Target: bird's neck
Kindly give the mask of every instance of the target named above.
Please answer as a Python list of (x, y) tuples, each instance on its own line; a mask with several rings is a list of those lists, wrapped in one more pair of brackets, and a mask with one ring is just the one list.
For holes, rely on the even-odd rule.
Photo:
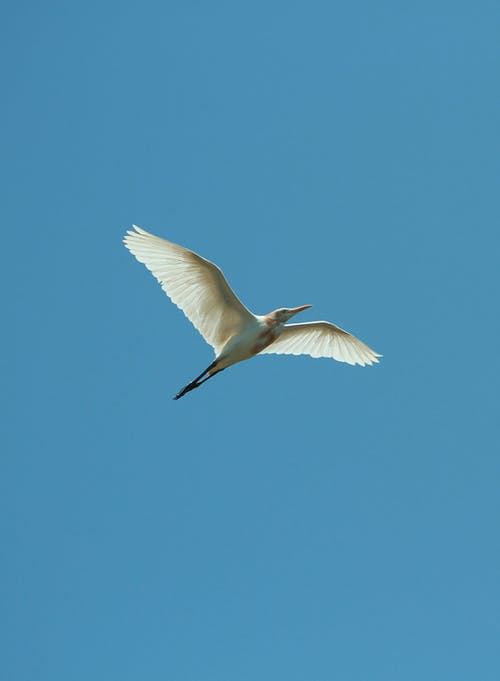
[(272, 314), (268, 314), (263, 317), (263, 321), (265, 326), (269, 329), (273, 329), (277, 327), (278, 323), (276, 319), (274, 318)]

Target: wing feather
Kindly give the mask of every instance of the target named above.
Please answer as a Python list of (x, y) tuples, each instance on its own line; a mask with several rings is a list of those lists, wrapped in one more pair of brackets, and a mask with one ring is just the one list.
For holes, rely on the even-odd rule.
[(362, 366), (377, 363), (382, 355), (378, 354), (354, 336), (334, 324), (324, 321), (286, 324), (278, 339), (262, 350), (260, 354), (307, 354), (315, 358), (322, 357), (332, 358), (353, 365), (358, 364)]
[(135, 257), (149, 269), (159, 282), (165, 292), (176, 306), (180, 308), (195, 327), (218, 354), (229, 338), (243, 329), (246, 324), (255, 319), (251, 312), (244, 306), (229, 286), (221, 270), (213, 263), (183, 247), (151, 234), (134, 225), (134, 230), (129, 230), (124, 239), (125, 245)]

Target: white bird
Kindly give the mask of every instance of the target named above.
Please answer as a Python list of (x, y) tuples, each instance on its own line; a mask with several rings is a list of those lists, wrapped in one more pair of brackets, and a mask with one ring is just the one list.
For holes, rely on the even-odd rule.
[(307, 354), (313, 357), (326, 357), (350, 364), (369, 365), (378, 362), (379, 355), (358, 339), (334, 324), (324, 321), (318, 321), (286, 325), (287, 320), (312, 305), (278, 309), (265, 315), (254, 315), (241, 302), (229, 286), (221, 270), (214, 264), (188, 249), (151, 234), (133, 224), (134, 231), (129, 230), (124, 239), (125, 245), (137, 259), (151, 271), (174, 304), (180, 308), (215, 352), (215, 360), (198, 376), (175, 395), (176, 400), (228, 367), (260, 353), (291, 354)]

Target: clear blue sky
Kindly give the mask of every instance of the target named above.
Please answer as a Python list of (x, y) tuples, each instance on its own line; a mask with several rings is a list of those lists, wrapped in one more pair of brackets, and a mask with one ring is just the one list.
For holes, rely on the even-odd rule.
[[(1, 176), (3, 233), (2, 286), (4, 297), (3, 408), (6, 442), (1, 455), (1, 681), (333, 681), (496, 681), (500, 678), (499, 483), (499, 126), (500, 9), (497, 2), (151, 2), (21, 2), (5, 5), (2, 20)], [(213, 359), (211, 351), (146, 270), (131, 257), (120, 241), (132, 222), (193, 249), (219, 264), (242, 299), (255, 312), (313, 303), (302, 319), (329, 319), (356, 334), (385, 357), (379, 366), (361, 369), (328, 360), (266, 356), (238, 365), (176, 403), (170, 398)]]

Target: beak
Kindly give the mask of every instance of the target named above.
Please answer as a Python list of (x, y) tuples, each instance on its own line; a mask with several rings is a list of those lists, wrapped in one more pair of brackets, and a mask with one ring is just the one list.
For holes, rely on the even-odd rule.
[(292, 316), (293, 316), (302, 311), (308, 309), (312, 307), (312, 305), (308, 304), (310, 305), (305, 305), (290, 309), (291, 315)]

